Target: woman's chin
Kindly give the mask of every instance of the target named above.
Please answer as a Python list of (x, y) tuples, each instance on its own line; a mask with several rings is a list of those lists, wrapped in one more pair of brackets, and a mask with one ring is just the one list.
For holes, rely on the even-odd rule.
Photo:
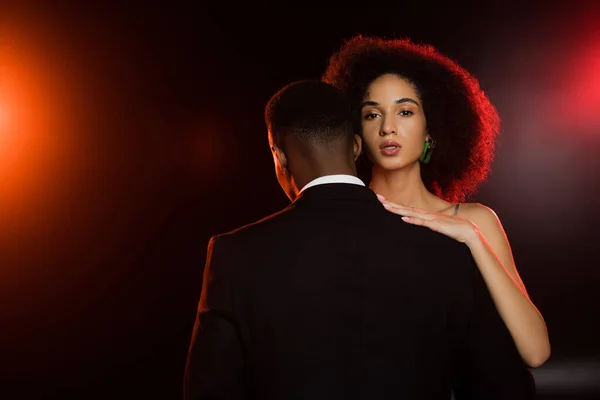
[(375, 160), (374, 164), (376, 165), (378, 170), (379, 168), (383, 172), (394, 172), (402, 170), (407, 170), (411, 169), (410, 167), (414, 164), (406, 161), (401, 158), (388, 158), (382, 159)]

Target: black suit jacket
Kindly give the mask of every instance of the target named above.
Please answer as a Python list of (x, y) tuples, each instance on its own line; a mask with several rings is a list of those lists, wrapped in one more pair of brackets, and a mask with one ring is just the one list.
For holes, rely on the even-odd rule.
[(198, 312), (188, 356), (184, 382), (184, 399), (450, 399), (453, 390), (457, 399), (533, 399), (534, 386), (531, 374), (522, 361), (507, 330), (496, 310), (467, 246), (426, 228), (404, 223), (400, 217), (385, 210), (369, 188), (341, 183), (315, 186), (306, 190), (286, 209), (254, 224), (211, 238)]

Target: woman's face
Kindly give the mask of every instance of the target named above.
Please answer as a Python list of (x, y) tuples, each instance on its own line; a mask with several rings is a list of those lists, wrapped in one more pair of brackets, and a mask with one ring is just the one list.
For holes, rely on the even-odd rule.
[(427, 138), (425, 117), (421, 102), (412, 84), (408, 81), (394, 74), (386, 74), (377, 78), (369, 85), (361, 107), (361, 114), (363, 139), (368, 157), (376, 166), (388, 170), (394, 170), (403, 168), (417, 162), (423, 151), (424, 143)]

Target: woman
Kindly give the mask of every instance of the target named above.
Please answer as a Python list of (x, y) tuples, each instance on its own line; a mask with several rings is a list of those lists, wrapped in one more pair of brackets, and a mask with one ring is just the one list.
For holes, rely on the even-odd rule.
[(545, 321), (530, 299), (515, 266), (510, 246), (500, 221), (494, 211), (482, 204), (461, 202), (486, 178), (494, 153), (495, 140), (499, 130), (499, 120), (497, 112), (479, 86), (478, 81), (459, 65), (430, 46), (419, 45), (407, 40), (392, 40), (358, 35), (344, 43), (340, 50), (331, 56), (322, 80), (342, 88), (350, 97), (357, 117), (356, 126), (362, 137), (365, 150), (362, 167), (368, 167), (362, 174), (388, 210), (402, 216), (406, 222), (427, 227), (464, 243), (468, 246), (490, 292), (495, 304), (509, 331), (524, 362), (534, 368), (543, 365), (550, 356), (550, 345)]

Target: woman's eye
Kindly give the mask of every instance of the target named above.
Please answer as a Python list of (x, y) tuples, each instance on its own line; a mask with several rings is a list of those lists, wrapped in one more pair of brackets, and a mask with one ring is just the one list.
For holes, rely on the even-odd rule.
[(368, 113), (364, 115), (364, 119), (368, 119), (367, 120), (376, 118), (378, 115), (379, 114), (372, 113)]
[(401, 110), (400, 113), (401, 115), (406, 116), (412, 115), (414, 113), (410, 110)]

